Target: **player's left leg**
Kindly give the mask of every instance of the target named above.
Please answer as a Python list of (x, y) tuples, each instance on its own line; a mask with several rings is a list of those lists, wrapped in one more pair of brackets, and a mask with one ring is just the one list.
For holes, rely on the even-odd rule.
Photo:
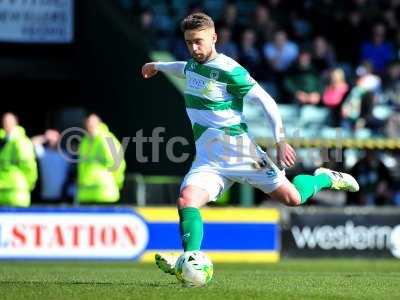
[(294, 178), (292, 183), (285, 178), (277, 188), (269, 194), (274, 198), (286, 205), (291, 206), (297, 206), (305, 203), (317, 193), (324, 189), (331, 189), (355, 192), (359, 190), (359, 186), (357, 182), (350, 174), (334, 171), (324, 168), (319, 168), (314, 173), (314, 175), (308, 175), (302, 174), (298, 175)]
[[(210, 198), (209, 192), (201, 187), (194, 185), (185, 185), (182, 189), (179, 197), (177, 200), (177, 205), (180, 222), (180, 232), (184, 251), (195, 251), (200, 249), (203, 237), (203, 224), (200, 212), (200, 208), (207, 204)], [(155, 256), (156, 265), (164, 272), (173, 275), (175, 274), (175, 264), (178, 256), (164, 253), (157, 253)]]
[(193, 251), (200, 250), (203, 237), (203, 224), (200, 212), (200, 208), (206, 205), (210, 200), (209, 192), (204, 188), (194, 185), (188, 185), (183, 188), (177, 201), (177, 205), (180, 222), (180, 229), (182, 242), (184, 251)]

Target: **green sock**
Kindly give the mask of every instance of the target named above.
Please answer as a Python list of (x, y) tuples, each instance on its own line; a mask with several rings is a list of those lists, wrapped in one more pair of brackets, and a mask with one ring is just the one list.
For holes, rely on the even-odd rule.
[(192, 207), (187, 207), (179, 210), (180, 223), (180, 227), (181, 235), (184, 251), (193, 251), (200, 250), (203, 237), (203, 224), (201, 216), (199, 209)]
[(301, 204), (305, 203), (313, 196), (322, 189), (327, 188), (331, 188), (332, 182), (329, 176), (325, 174), (320, 174), (315, 176), (307, 175), (297, 175), (293, 180), (293, 184), (300, 194), (301, 198)]

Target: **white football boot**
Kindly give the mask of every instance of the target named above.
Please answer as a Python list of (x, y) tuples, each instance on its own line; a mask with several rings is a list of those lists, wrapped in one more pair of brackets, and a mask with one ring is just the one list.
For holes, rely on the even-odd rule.
[(316, 175), (325, 174), (329, 176), (332, 182), (332, 184), (331, 188), (337, 190), (347, 191), (352, 192), (358, 192), (359, 190), (359, 185), (355, 179), (354, 177), (349, 174), (341, 172), (334, 171), (326, 168), (319, 168), (315, 170), (314, 175)]

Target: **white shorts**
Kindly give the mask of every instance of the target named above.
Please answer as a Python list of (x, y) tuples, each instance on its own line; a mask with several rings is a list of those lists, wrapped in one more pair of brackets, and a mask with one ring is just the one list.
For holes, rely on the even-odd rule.
[[(186, 186), (191, 185), (199, 187), (208, 192), (209, 196), (209, 201), (216, 201), (219, 196), (226, 190), (231, 187), (234, 182), (247, 183), (261, 190), (266, 193), (270, 193), (277, 189), (285, 180), (285, 172), (278, 169), (270, 159), (266, 159), (267, 154), (258, 147), (247, 134), (233, 137), (219, 134), (217, 135), (207, 136), (208, 130), (196, 143), (196, 157), (189, 172), (185, 177), (181, 185), (181, 190)], [(255, 163), (269, 161), (262, 169), (255, 169)]]

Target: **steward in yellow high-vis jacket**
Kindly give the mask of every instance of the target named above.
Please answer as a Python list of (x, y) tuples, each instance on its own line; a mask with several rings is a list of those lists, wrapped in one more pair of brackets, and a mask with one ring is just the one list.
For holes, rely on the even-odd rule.
[(124, 179), (124, 172), (126, 168), (126, 164), (121, 149), (121, 145), (114, 135), (110, 132), (108, 128), (96, 114), (91, 114), (86, 120), (87, 135), (83, 137), (79, 149), (78, 174), (78, 185), (77, 198), (79, 203), (113, 203), (118, 201), (120, 196), (119, 191), (122, 187)]
[(0, 205), (23, 207), (29, 207), (31, 202), (31, 192), (35, 186), (37, 179), (37, 166), (33, 146), (30, 140), (26, 135), (24, 129), (18, 125), (17, 117), (11, 113), (5, 113), (2, 118), (2, 129), (0, 129)]

